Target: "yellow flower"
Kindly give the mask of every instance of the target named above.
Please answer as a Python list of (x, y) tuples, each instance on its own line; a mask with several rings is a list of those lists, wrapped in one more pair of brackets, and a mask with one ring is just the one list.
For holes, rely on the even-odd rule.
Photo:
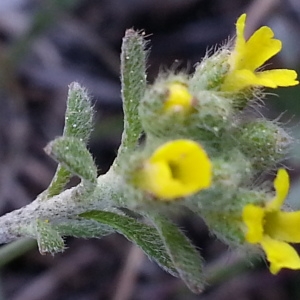
[(289, 212), (281, 211), (280, 209), (288, 193), (289, 187), (289, 176), (285, 169), (279, 169), (274, 184), (276, 196), (263, 207), (251, 204), (245, 205), (243, 212), (243, 220), (246, 225), (247, 229), (245, 237), (247, 242), (254, 244), (260, 244), (266, 254), (267, 258), (270, 263), (270, 270), (272, 274), (277, 274), (281, 268), (300, 269), (300, 258), (294, 248), (287, 243), (300, 243), (300, 211)]
[(193, 109), (192, 105), (192, 101), (193, 97), (192, 96), (188, 90), (187, 86), (182, 83), (178, 82), (174, 82), (169, 85), (168, 90), (168, 96), (165, 102), (164, 103), (164, 109), (165, 111), (174, 112), (178, 112), (189, 113)]
[(225, 79), (221, 89), (223, 91), (238, 91), (247, 87), (254, 86), (263, 86), (271, 88), (276, 88), (279, 86), (292, 86), (296, 85), (300, 82), (296, 80), (297, 74), (294, 70), (282, 69), (276, 69), (264, 71), (257, 71), (264, 63), (279, 52), (282, 47), (281, 41), (273, 38), (274, 34), (271, 28), (264, 26), (260, 28), (246, 41), (244, 37), (244, 32), (246, 17), (245, 13), (238, 18), (236, 25), (236, 39), (235, 46), (229, 58), (230, 69)]
[(170, 141), (157, 148), (148, 160), (144, 164), (142, 170), (138, 173), (137, 186), (164, 201), (170, 201), (176, 198), (187, 196), (195, 193), (203, 189), (209, 188), (211, 184), (212, 170), (212, 165), (204, 149), (197, 143), (191, 140), (180, 139), (178, 140)]

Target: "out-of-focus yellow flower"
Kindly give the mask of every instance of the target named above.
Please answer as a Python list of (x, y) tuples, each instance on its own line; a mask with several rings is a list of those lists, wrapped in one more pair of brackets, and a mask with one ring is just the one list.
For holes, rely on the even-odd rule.
[(148, 160), (144, 164), (143, 168), (138, 173), (138, 178), (136, 182), (138, 187), (152, 194), (160, 200), (165, 201), (170, 201), (177, 198), (187, 196), (195, 193), (199, 191), (210, 187), (212, 178), (212, 167), (211, 162), (203, 148), (197, 143), (191, 140), (180, 139), (178, 140), (170, 141), (157, 148)]
[(244, 37), (246, 14), (242, 14), (238, 19), (236, 25), (236, 39), (235, 46), (229, 58), (230, 69), (225, 79), (221, 89), (223, 91), (238, 91), (247, 87), (254, 86), (263, 86), (271, 88), (276, 88), (280, 86), (294, 86), (300, 82), (296, 80), (297, 74), (294, 70), (282, 69), (276, 69), (264, 71), (257, 71), (264, 63), (279, 52), (282, 47), (281, 41), (273, 38), (274, 34), (271, 28), (264, 26), (260, 28), (246, 41)]
[(175, 83), (171, 83), (168, 87), (168, 94), (167, 98), (164, 103), (164, 110), (168, 112), (175, 112), (190, 113), (193, 109), (192, 105), (192, 101), (193, 97), (192, 96), (188, 90), (187, 86), (182, 83), (178, 82), (173, 82)]
[(243, 212), (243, 220), (247, 228), (247, 231), (245, 237), (247, 242), (254, 244), (260, 244), (266, 254), (267, 258), (270, 263), (270, 270), (272, 274), (277, 274), (281, 268), (300, 269), (300, 258), (296, 251), (287, 243), (300, 243), (300, 211), (289, 212), (281, 211), (280, 209), (288, 193), (289, 187), (289, 176), (285, 169), (279, 169), (277, 176), (274, 182), (274, 186), (276, 191), (276, 196), (263, 207), (251, 204), (245, 205)]

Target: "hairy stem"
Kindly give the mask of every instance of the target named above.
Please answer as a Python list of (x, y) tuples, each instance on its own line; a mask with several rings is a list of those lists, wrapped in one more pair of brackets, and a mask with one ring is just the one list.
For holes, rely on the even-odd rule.
[(97, 179), (97, 185), (92, 195), (88, 196), (88, 200), (82, 198), (82, 193), (80, 193), (81, 184), (75, 187), (64, 191), (58, 195), (53, 196), (46, 201), (44, 201), (38, 197), (36, 200), (24, 207), (6, 214), (0, 218), (0, 244), (8, 243), (22, 237), (36, 237), (35, 226), (37, 220), (45, 221), (50, 223), (58, 219), (75, 217), (84, 212), (92, 210), (100, 210), (104, 209), (108, 210), (123, 197), (120, 189), (119, 188), (121, 184), (116, 184), (120, 178), (117, 174), (111, 171), (101, 176)]

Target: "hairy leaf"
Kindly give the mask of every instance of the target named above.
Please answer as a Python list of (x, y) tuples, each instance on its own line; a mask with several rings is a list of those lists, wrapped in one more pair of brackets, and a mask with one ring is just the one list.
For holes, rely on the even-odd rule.
[(135, 148), (142, 131), (142, 128), (139, 116), (138, 109), (139, 103), (145, 92), (146, 86), (146, 62), (147, 52), (145, 51), (146, 43), (143, 34), (135, 31), (132, 29), (127, 30), (123, 39), (121, 55), (121, 82), (122, 88), (121, 90), (122, 94), (124, 117), (124, 130), (122, 136), (122, 141), (115, 164), (118, 165), (119, 161), (122, 157), (123, 153), (127, 153), (131, 148), (131, 150)]
[(49, 253), (53, 254), (58, 252), (62, 252), (65, 248), (64, 243), (64, 241), (60, 235), (47, 221), (43, 220), (37, 220), (36, 223), (36, 231), (37, 239), (39, 250), (41, 254)]
[(89, 220), (80, 218), (78, 219), (61, 219), (57, 220), (53, 226), (62, 236), (71, 236), (79, 238), (100, 238), (114, 232), (114, 230), (110, 227), (93, 220)]
[(60, 137), (48, 144), (45, 150), (49, 154), (55, 158), (65, 168), (73, 174), (77, 175), (84, 181), (93, 185), (96, 185), (97, 173), (97, 169), (94, 163), (92, 156), (86, 148), (85, 144), (81, 141), (76, 138), (68, 137)]
[(93, 109), (90, 98), (86, 90), (76, 82), (73, 82), (69, 87), (67, 107), (65, 118), (65, 124), (63, 136), (68, 137), (74, 137), (85, 143), (87, 143), (88, 140), (93, 128)]
[(152, 214), (151, 218), (160, 235), (169, 254), (181, 278), (186, 284), (189, 288), (189, 289), (195, 293), (199, 293), (203, 290), (204, 284), (204, 278), (202, 268), (202, 259), (199, 253), (184, 234), (171, 222), (164, 218), (157, 215)]
[[(86, 90), (76, 82), (72, 82), (69, 86), (66, 114), (65, 115), (65, 125), (63, 135), (65, 137), (74, 137), (86, 144), (88, 141), (90, 134), (92, 130), (93, 122), (93, 117), (94, 113), (90, 98)], [(46, 193), (44, 194), (44, 198), (49, 198), (60, 193), (68, 182), (72, 174), (72, 172), (67, 169), (60, 164), (59, 164), (53, 179), (49, 186)]]
[(99, 222), (110, 226), (123, 235), (129, 240), (133, 242), (138, 246), (146, 253), (149, 258), (154, 260), (165, 270), (175, 276), (179, 276), (175, 270), (167, 252), (156, 229), (150, 226), (139, 222), (135, 219), (130, 217), (119, 215), (115, 213), (102, 211), (91, 211), (86, 213), (81, 214), (80, 216), (85, 218), (95, 220)]

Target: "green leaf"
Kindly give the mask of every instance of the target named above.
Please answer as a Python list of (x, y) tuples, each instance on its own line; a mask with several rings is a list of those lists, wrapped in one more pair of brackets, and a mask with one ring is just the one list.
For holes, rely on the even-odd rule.
[(139, 117), (138, 108), (140, 101), (144, 94), (146, 89), (146, 61), (147, 53), (145, 50), (146, 44), (143, 33), (136, 32), (132, 29), (127, 30), (123, 39), (121, 55), (121, 74), (122, 96), (124, 115), (124, 130), (122, 136), (122, 140), (115, 163), (117, 166), (124, 152), (125, 154), (129, 150), (133, 150), (136, 146), (142, 130), (141, 122)]
[(45, 220), (37, 220), (36, 223), (36, 233), (39, 250), (41, 254), (49, 253), (53, 254), (55, 253), (64, 251), (65, 248), (64, 241), (58, 232), (52, 227), (50, 223), (49, 223)]
[(65, 124), (63, 136), (66, 137), (74, 137), (85, 143), (87, 143), (93, 128), (93, 117), (94, 113), (90, 98), (86, 90), (82, 87), (76, 82), (74, 82), (69, 85), (68, 99), (66, 112), (65, 119)]
[[(70, 84), (69, 88), (67, 106), (65, 117), (65, 124), (63, 136), (66, 137), (73, 137), (78, 139), (86, 144), (88, 141), (91, 132), (93, 128), (93, 117), (94, 113), (90, 98), (86, 90), (77, 83), (75, 82)], [(60, 164), (59, 164), (53, 179), (43, 197), (45, 199), (49, 198), (60, 193), (68, 182), (72, 174), (69, 170), (65, 168)]]
[(133, 242), (137, 245), (146, 253), (149, 258), (154, 260), (165, 270), (174, 276), (179, 276), (175, 270), (167, 252), (166, 251), (159, 235), (155, 228), (145, 224), (139, 222), (133, 218), (116, 214), (116, 213), (101, 211), (90, 211), (79, 215), (84, 218), (95, 220), (99, 222), (110, 226), (117, 231), (123, 235), (129, 240)]
[(65, 186), (68, 182), (72, 174), (71, 172), (59, 164), (57, 168), (56, 172), (47, 190), (46, 190), (43, 198), (46, 199), (54, 196), (59, 194), (63, 190)]
[(82, 180), (84, 185), (95, 187), (97, 179), (97, 169), (94, 163), (92, 156), (86, 148), (85, 144), (81, 141), (76, 138), (68, 137), (60, 137), (48, 144), (45, 150), (48, 154), (52, 156), (65, 168), (74, 175), (78, 175)]
[(71, 236), (79, 238), (100, 238), (109, 234), (116, 232), (110, 227), (93, 220), (81, 219), (62, 219), (56, 220), (53, 226), (62, 236)]
[(164, 218), (157, 215), (152, 214), (150, 217), (158, 231), (164, 243), (166, 249), (173, 262), (173, 264), (176, 268), (181, 278), (192, 292), (199, 293), (203, 291), (204, 285), (204, 277), (202, 267), (203, 263), (202, 258), (199, 253), (184, 234), (172, 223)]

